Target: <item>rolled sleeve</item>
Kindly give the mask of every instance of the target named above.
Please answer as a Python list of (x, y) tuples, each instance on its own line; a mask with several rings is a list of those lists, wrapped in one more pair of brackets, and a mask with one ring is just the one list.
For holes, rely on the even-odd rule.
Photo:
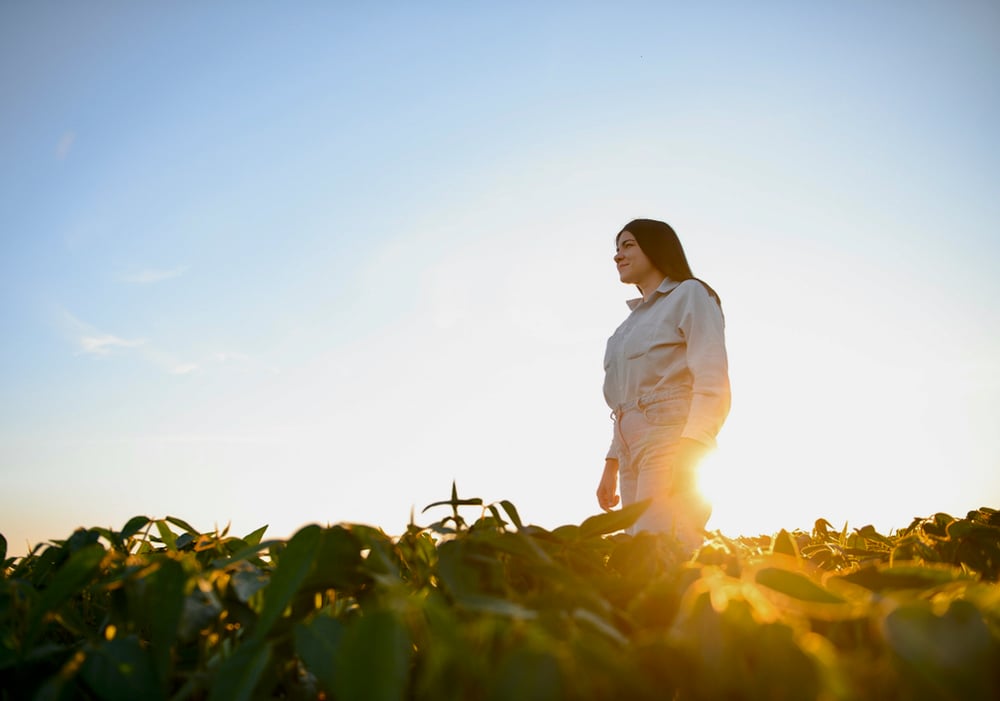
[(613, 434), (612, 440), (608, 451), (606, 455), (606, 459), (610, 459), (619, 460), (620, 451), (619, 440), (618, 442), (617, 430)]

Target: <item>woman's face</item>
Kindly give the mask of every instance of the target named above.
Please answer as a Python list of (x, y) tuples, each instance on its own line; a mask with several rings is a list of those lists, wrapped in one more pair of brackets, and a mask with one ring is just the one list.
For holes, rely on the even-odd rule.
[(616, 253), (614, 258), (619, 274), (622, 283), (639, 285), (652, 279), (658, 277), (662, 280), (662, 274), (655, 267), (640, 248), (633, 235), (629, 231), (625, 230), (618, 235), (616, 243)]

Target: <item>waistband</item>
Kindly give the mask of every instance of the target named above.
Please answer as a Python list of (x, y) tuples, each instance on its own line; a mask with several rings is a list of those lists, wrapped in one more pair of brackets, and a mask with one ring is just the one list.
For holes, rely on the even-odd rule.
[(691, 392), (691, 388), (687, 386), (661, 390), (644, 395), (632, 401), (620, 404), (611, 409), (611, 419), (619, 419), (623, 413), (630, 410), (636, 410), (643, 411), (646, 407), (656, 403), (670, 399), (690, 396)]

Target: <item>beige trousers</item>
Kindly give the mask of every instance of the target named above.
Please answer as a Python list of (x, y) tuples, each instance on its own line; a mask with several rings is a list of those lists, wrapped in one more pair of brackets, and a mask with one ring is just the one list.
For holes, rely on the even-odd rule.
[(704, 542), (704, 528), (711, 513), (711, 507), (696, 490), (674, 493), (674, 462), (680, 437), (686, 422), (691, 402), (690, 390), (686, 387), (673, 390), (658, 391), (630, 404), (618, 408), (612, 413), (619, 442), (619, 488), (623, 507), (647, 499), (651, 500), (650, 505), (629, 532), (649, 531), (673, 534), (691, 552)]

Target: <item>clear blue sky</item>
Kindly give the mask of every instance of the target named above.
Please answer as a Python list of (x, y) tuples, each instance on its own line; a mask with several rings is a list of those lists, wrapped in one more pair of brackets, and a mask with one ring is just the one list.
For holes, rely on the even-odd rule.
[(526, 520), (552, 527), (596, 512), (595, 491), (611, 426), (600, 392), (604, 341), (628, 311), (611, 259), (614, 233), (637, 215), (665, 219), (677, 228), (696, 273), (721, 292), (727, 317), (735, 405), (703, 481), (716, 500), (714, 527), (750, 534), (810, 525), (815, 518), (890, 528), (929, 513), (1000, 505), (1000, 276), (1000, 7), (990, 2), (791, 3), (622, 3), (384, 4), (376, 9), (343, 9), (336, 3), (104, 4), (99, 7), (44, 2), (4, 4), (0, 12), (0, 524), (13, 552), (90, 524), (119, 527), (133, 514), (182, 516), (203, 529), (231, 522), (238, 533), (268, 523), (274, 536), (287, 536), (305, 522), (361, 521), (399, 533), (415, 508), (448, 495), (453, 478), (466, 495), (515, 501)]

